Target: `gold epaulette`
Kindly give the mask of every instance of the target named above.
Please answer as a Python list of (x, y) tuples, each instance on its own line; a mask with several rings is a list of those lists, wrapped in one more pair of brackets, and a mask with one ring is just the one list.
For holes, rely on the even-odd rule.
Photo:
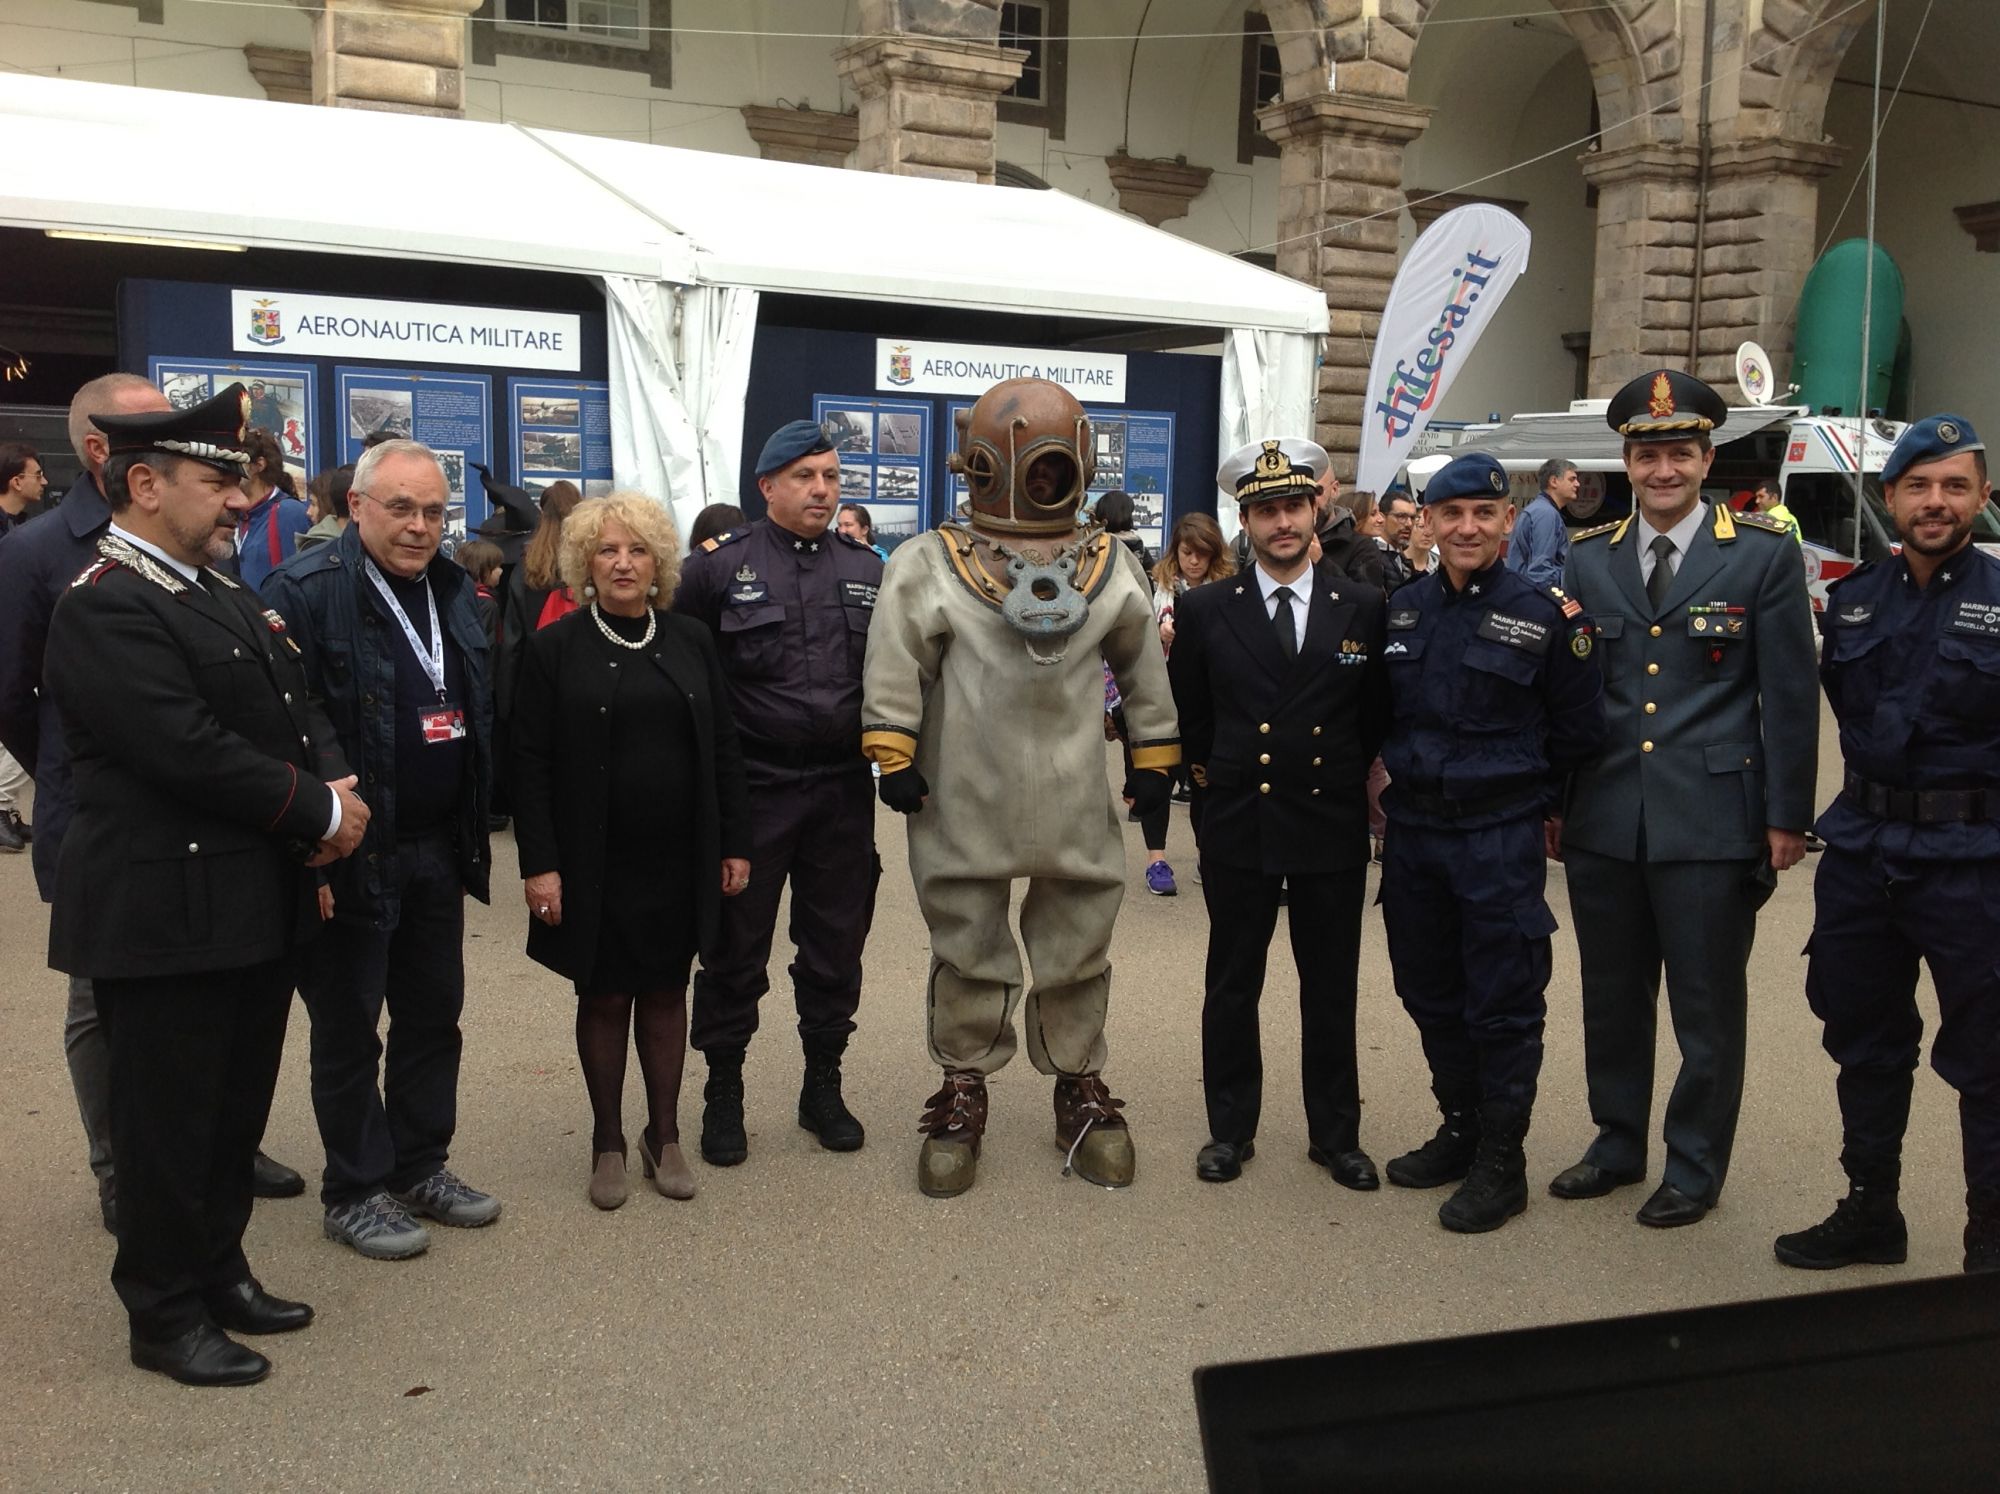
[(1609, 534), (1621, 527), (1625, 520), (1616, 520), (1611, 522), (1574, 532), (1570, 536), (1572, 544), (1584, 540)]
[(1790, 529), (1782, 522), (1773, 520), (1761, 512), (1744, 511), (1734, 514), (1734, 522), (1739, 525), (1753, 527), (1777, 534), (1789, 536)]

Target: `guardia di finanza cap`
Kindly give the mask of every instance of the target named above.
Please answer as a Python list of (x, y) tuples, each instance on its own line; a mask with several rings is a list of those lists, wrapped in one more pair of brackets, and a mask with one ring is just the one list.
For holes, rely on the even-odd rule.
[(1881, 478), (1884, 484), (1894, 482), (1911, 466), (1947, 458), (1966, 452), (1983, 452), (1985, 448), (1973, 427), (1962, 416), (1941, 413), (1910, 425), (1895, 445), (1882, 469)]
[(1248, 443), (1232, 452), (1217, 471), (1217, 486), (1221, 491), (1232, 494), (1241, 505), (1293, 496), (1314, 496), (1318, 490), (1320, 474), (1327, 469), (1327, 453), (1315, 443), (1299, 438), (1280, 438)]
[(1421, 501), (1426, 506), (1454, 499), (1468, 498), (1504, 501), (1509, 499), (1510, 483), (1504, 468), (1498, 460), (1484, 453), (1468, 453), (1451, 460), (1432, 477), (1422, 494)]
[(1716, 391), (1701, 380), (1678, 370), (1663, 369), (1640, 375), (1625, 385), (1608, 403), (1606, 418), (1610, 427), (1631, 442), (1655, 442), (1677, 440), (1708, 433), (1726, 422), (1728, 405)]
[(250, 396), (242, 383), (235, 381), (209, 399), (187, 409), (128, 414), (92, 415), (92, 422), (107, 436), (109, 458), (163, 454), (200, 461), (240, 478), (253, 460), (244, 442), (250, 415)]
[(835, 451), (834, 445), (820, 425), (813, 420), (799, 419), (783, 425), (768, 438), (757, 459), (755, 475), (761, 478), (769, 475), (804, 457)]

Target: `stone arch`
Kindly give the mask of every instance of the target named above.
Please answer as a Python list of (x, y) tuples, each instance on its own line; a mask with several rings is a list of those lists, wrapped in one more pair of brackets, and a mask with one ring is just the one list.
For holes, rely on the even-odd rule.
[(1546, 0), (1583, 49), (1597, 95), (1603, 148), (1612, 149), (1643, 143), (1678, 143), (1686, 132), (1679, 108), (1682, 57), (1676, 0), (1616, 0), (1607, 6), (1600, 0)]
[(1339, 68), (1340, 91), (1398, 100), (1406, 98), (1408, 72), (1424, 24), (1439, 0), (1377, 0), (1377, 14), (1368, 15), (1365, 0), (1265, 0), (1262, 7), (1274, 34), (1285, 76), (1285, 99), (1290, 100), (1325, 92), (1329, 67)]
[(1830, 91), (1838, 66), (1863, 29), (1872, 25), (1879, 0), (1869, 0), (1856, 8), (1853, 0), (1765, 0), (1760, 29), (1747, 41), (1739, 83), (1739, 138), (1820, 140)]

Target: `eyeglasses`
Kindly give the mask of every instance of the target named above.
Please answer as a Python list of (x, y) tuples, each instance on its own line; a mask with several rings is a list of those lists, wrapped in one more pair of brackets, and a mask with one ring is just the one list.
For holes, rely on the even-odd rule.
[(363, 496), (374, 502), (398, 523), (407, 524), (412, 517), (420, 516), (426, 526), (434, 528), (442, 527), (447, 513), (446, 505), (428, 505), (420, 506), (405, 498), (384, 499), (371, 493), (364, 493)]

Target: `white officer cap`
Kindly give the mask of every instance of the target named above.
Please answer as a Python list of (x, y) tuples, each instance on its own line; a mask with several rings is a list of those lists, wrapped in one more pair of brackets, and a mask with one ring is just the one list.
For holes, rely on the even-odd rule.
[(1230, 501), (1243, 503), (1302, 490), (1301, 478), (1309, 477), (1313, 490), (1329, 468), (1330, 458), (1323, 447), (1305, 438), (1287, 437), (1250, 442), (1236, 449), (1221, 464), (1216, 478), (1219, 494)]

